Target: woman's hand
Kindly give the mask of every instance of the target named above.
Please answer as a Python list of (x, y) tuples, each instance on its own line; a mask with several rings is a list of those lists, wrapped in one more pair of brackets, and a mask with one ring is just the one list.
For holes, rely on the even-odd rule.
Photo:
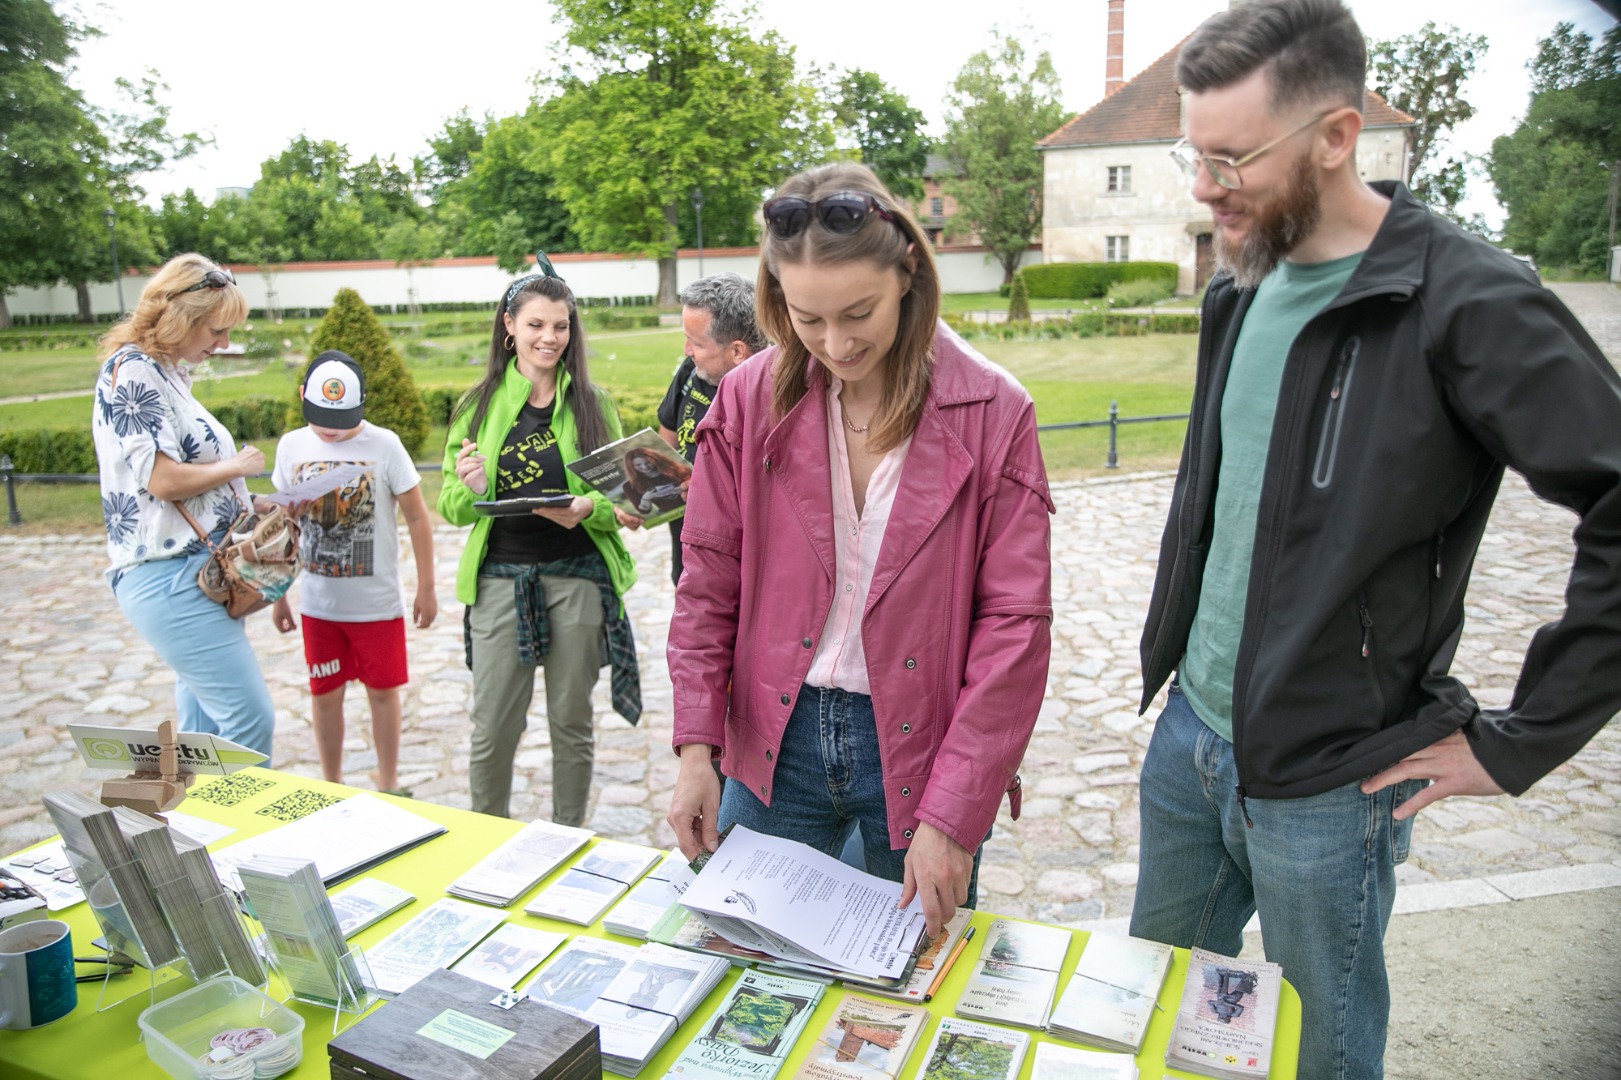
[(485, 458), (478, 451), (472, 440), (464, 438), (455, 459), (455, 472), (459, 481), (476, 495), (485, 495), (488, 485), (488, 479), (484, 472)]
[(720, 784), (712, 764), (712, 749), (708, 744), (690, 743), (680, 747), (681, 766), (671, 800), (671, 807), (666, 820), (671, 827), (684, 857), (690, 861), (702, 851), (715, 852), (719, 843), (717, 824)]
[(273, 617), (273, 624), (278, 631), (285, 634), (290, 632), (297, 628), (297, 624), (292, 614), (289, 602), (284, 596), (274, 601), (272, 609)]
[(633, 531), (641, 528), (643, 524), (643, 518), (632, 515), (615, 505), (614, 512), (617, 520), (621, 526)]
[(592, 513), (595, 505), (591, 499), (585, 496), (574, 496), (569, 506), (560, 508), (542, 508), (534, 510), (533, 513), (570, 529), (575, 527)]
[(904, 882), (898, 905), (905, 908), (915, 894), (921, 898), (926, 921), (925, 933), (931, 937), (937, 936), (959, 907), (966, 902), (974, 855), (944, 833), (926, 822), (919, 821), (904, 860)]
[(231, 461), (236, 475), (245, 478), (257, 476), (265, 471), (265, 458), (263, 452), (257, 447), (249, 445), (239, 450)]

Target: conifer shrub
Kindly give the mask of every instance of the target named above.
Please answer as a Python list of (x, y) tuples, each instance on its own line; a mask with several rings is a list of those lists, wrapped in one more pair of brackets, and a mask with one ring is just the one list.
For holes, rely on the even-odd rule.
[(1028, 322), (1031, 317), (1028, 287), (1022, 270), (1015, 273), (1011, 285), (1008, 312), (1008, 321), (1013, 322), (1017, 321)]
[(427, 410), (411, 375), (384, 326), (354, 289), (340, 289), (311, 337), (309, 347), (311, 358), (331, 348), (346, 353), (360, 365), (365, 384), (365, 418), (370, 422), (394, 431), (415, 460), (428, 436), (429, 422)]

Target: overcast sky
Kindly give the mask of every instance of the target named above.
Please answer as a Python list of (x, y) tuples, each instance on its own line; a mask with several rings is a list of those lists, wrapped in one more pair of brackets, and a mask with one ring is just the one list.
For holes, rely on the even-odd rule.
[[(346, 144), (355, 158), (394, 155), (402, 165), (426, 150), (425, 138), (460, 109), (503, 116), (521, 110), (558, 34), (551, 7), (545, 2), (422, 6), (361, 0), (282, 0), (275, 4), (156, 5), (149, 0), (84, 0), (84, 13), (105, 35), (81, 45), (75, 82), (97, 105), (114, 103), (113, 79), (155, 68), (168, 86), (174, 128), (211, 133), (217, 145), (143, 183), (155, 195), (191, 187), (209, 201), (217, 187), (252, 185), (261, 161), (279, 152), (298, 133)], [(796, 0), (757, 0), (759, 26), (776, 30), (795, 48), (799, 63), (870, 69), (908, 96), (937, 134), (951, 80), (967, 57), (987, 46), (995, 26), (1049, 50), (1061, 77), (1065, 107), (1080, 113), (1102, 97), (1107, 0), (1012, 0), (1005, 4), (871, 2), (861, 5), (828, 5)], [(1370, 41), (1411, 33), (1430, 20), (1487, 36), (1489, 49), (1465, 93), (1479, 114), (1454, 135), (1457, 148), (1482, 154), (1523, 115), (1529, 86), (1524, 64), (1559, 21), (1570, 21), (1596, 38), (1615, 22), (1590, 0), (1352, 0), (1351, 6)], [(1125, 66), (1128, 79), (1172, 47), (1226, 0), (1125, 0)], [(1473, 183), (1467, 207), (1501, 221), (1488, 183)]]

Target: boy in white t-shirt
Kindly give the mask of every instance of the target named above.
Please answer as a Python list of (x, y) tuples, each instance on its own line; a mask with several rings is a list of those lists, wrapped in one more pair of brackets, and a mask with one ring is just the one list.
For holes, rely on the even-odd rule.
[[(302, 412), (309, 425), (283, 435), (277, 446), (273, 482), (279, 491), (345, 465), (368, 465), (365, 472), (325, 494), (296, 506), (300, 519), (300, 606), (317, 747), (324, 779), (342, 783), (345, 687), (351, 679), (364, 683), (370, 704), (378, 790), (408, 796), (398, 785), (397, 768), (401, 718), (400, 687), (408, 681), (402, 592), (398, 569), (396, 501), (409, 529), (417, 570), (417, 587), (412, 609), (415, 627), (427, 629), (437, 615), (430, 521), (417, 470), (396, 434), (363, 420), (364, 380), (358, 363), (341, 351), (327, 350), (312, 360), (301, 387)], [(273, 605), (274, 624), (283, 634), (298, 628), (286, 597)]]

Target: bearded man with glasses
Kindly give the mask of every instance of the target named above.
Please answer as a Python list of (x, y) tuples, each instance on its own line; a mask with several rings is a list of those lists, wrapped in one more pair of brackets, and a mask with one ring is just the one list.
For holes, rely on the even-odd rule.
[[(1301, 1078), (1381, 1076), (1389, 1006), (1382, 942), (1416, 812), (1445, 796), (1520, 793), (1574, 754), (1621, 706), (1621, 574), (1621, 378), (1568, 311), (1518, 261), (1428, 212), (1400, 183), (1365, 184), (1355, 166), (1367, 61), (1363, 35), (1340, 0), (1254, 0), (1208, 19), (1182, 48), (1176, 75), (1185, 92), (1186, 137), (1172, 152), (1213, 214), (1219, 270), (1205, 296), (1192, 412), (1142, 643), (1144, 708), (1172, 681), (1142, 768), (1140, 871), (1131, 934), (1237, 955), (1246, 921), (1258, 910), (1267, 957), (1278, 963), (1302, 996)], [(1538, 494), (1580, 515), (1565, 616), (1535, 634), (1511, 705), (1484, 710), (1449, 671), (1463, 628), (1465, 588), (1505, 466), (1519, 471)]]

